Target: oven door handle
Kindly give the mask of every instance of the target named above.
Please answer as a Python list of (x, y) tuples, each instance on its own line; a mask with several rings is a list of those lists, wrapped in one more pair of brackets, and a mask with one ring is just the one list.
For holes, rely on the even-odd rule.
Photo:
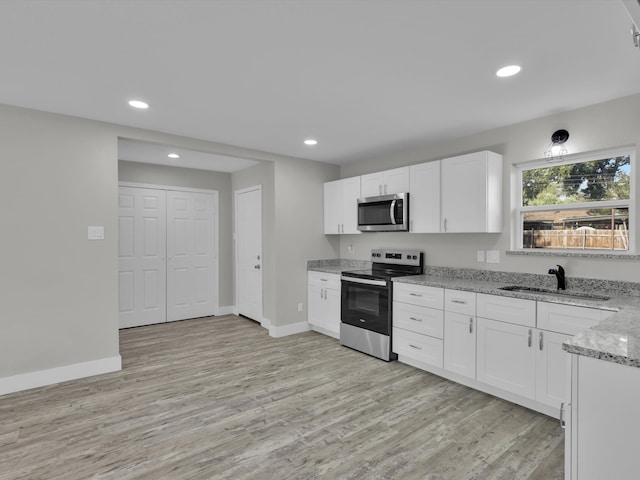
[(387, 282), (384, 280), (362, 279), (360, 278), (342, 276), (341, 279), (346, 282), (353, 283), (371, 285), (385, 287), (387, 286)]

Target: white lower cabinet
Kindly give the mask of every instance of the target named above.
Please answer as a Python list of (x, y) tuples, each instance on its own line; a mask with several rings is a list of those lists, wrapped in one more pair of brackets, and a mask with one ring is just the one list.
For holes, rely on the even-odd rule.
[(568, 405), (567, 386), (570, 380), (569, 356), (561, 347), (573, 335), (603, 320), (613, 312), (590, 308), (448, 289), (396, 283), (394, 287), (394, 307), (393, 351), (399, 354), (399, 360), (419, 361), (416, 366), (552, 416), (559, 417), (562, 404)]
[(474, 316), (447, 311), (444, 317), (444, 369), (472, 379), (476, 379), (476, 320)]
[(341, 283), (339, 274), (332, 274), (313, 271), (308, 271), (308, 322), (313, 329), (339, 339), (341, 303), (341, 293), (340, 291)]
[(478, 317), (477, 376), (477, 380), (500, 389), (528, 398), (535, 398), (535, 351), (532, 347), (534, 329), (508, 323)]
[(638, 399), (640, 399), (640, 368), (633, 367), (584, 356), (571, 355), (572, 367), (571, 400), (565, 414), (567, 425), (565, 432), (565, 480), (638, 479), (638, 450), (637, 433), (640, 429), (640, 415), (638, 415)]
[(392, 350), (402, 358), (416, 362), (421, 365), (443, 368), (443, 338), (444, 328), (443, 319), (444, 313), (442, 309), (444, 294), (444, 289), (408, 284), (396, 283), (394, 289), (392, 343)]

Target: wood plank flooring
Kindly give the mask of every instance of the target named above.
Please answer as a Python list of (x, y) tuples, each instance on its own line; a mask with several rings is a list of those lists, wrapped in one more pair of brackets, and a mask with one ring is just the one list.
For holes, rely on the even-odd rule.
[(559, 480), (563, 478), (563, 434), (558, 421), (397, 362), (386, 363), (340, 346), (336, 340), (310, 332), (273, 340), (259, 325), (241, 317), (221, 316), (121, 330), (122, 371), (0, 397), (0, 480), (246, 479), (343, 479), (464, 480), (468, 479)]

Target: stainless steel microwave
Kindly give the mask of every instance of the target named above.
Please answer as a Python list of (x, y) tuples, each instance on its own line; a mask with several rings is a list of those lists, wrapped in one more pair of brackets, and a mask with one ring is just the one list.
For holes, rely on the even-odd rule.
[(363, 232), (378, 231), (409, 231), (409, 193), (399, 193), (397, 194), (371, 197), (363, 198), (358, 200), (358, 230)]

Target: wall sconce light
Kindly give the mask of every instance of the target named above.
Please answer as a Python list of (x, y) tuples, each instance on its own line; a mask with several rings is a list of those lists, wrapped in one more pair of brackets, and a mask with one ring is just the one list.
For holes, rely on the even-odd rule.
[(569, 136), (569, 131), (562, 129), (554, 132), (551, 137), (551, 142), (548, 147), (544, 153), (545, 157), (548, 162), (557, 162), (562, 161), (568, 152), (564, 144), (568, 140)]

